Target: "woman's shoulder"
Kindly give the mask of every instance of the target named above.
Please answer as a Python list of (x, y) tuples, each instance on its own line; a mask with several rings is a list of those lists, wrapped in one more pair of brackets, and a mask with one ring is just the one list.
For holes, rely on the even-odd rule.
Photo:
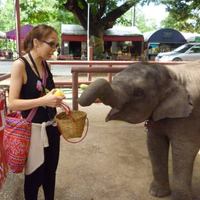
[(13, 62), (13, 66), (17, 66), (21, 68), (24, 68), (30, 65), (27, 59), (29, 58), (26, 56), (22, 56), (18, 58)]
[(20, 72), (25, 71), (25, 68), (26, 64), (23, 59), (21, 59), (20, 57), (18, 58), (13, 62), (12, 71), (12, 72), (15, 71), (22, 71)]
[(20, 67), (24, 67), (25, 66), (25, 62), (24, 64), (23, 60), (19, 59), (16, 59), (13, 63), (14, 68), (15, 66)]
[(25, 65), (26, 63), (24, 62), (28, 59), (24, 56), (22, 58), (22, 56), (18, 58), (13, 62), (13, 64), (20, 65)]

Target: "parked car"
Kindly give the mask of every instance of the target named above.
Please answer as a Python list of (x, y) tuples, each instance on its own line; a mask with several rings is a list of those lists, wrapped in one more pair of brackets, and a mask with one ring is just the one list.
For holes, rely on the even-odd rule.
[(192, 61), (200, 59), (200, 43), (189, 43), (182, 45), (179, 47), (170, 52), (166, 52), (160, 53), (156, 56), (155, 60), (158, 61)]

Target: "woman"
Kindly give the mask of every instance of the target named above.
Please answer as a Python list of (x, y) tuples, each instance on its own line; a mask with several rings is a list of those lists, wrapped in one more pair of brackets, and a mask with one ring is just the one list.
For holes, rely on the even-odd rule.
[[(26, 168), (24, 188), (25, 200), (37, 200), (38, 192), (40, 186), (43, 186), (44, 194), (46, 200), (54, 200), (55, 180), (56, 176), (55, 175), (59, 158), (60, 134), (56, 126), (54, 119), (56, 112), (56, 107), (59, 107), (63, 97), (53, 95), (56, 91), (50, 70), (50, 64), (45, 61), (51, 58), (58, 46), (58, 35), (56, 30), (52, 27), (45, 25), (38, 25), (30, 32), (29, 32), (24, 41), (24, 50), (26, 54), (15, 61), (12, 68), (9, 97), (9, 105), (11, 110), (20, 110), (23, 118), (27, 117), (31, 109), (37, 107), (37, 110), (32, 120), (33, 124), (32, 126), (31, 141), (28, 160)], [(42, 134), (42, 128), (45, 124), (45, 133), (48, 139), (46, 143), (39, 140), (44, 140)], [(45, 143), (44, 147), (41, 148), (37, 145)], [(46, 85), (44, 88), (44, 80), (46, 80)]]

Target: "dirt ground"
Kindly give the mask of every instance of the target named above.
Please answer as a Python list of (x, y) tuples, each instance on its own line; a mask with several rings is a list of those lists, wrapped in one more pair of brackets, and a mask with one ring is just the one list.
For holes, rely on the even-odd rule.
[[(151, 196), (148, 192), (148, 187), (152, 180), (151, 166), (146, 145), (146, 134), (143, 123), (135, 125), (133, 125), (123, 122), (115, 121), (105, 122), (105, 117), (110, 108), (100, 103), (96, 104), (93, 104), (89, 107), (79, 107), (79, 109), (87, 112), (89, 120), (89, 127), (88, 134), (84, 140), (77, 144), (70, 144), (61, 137), (61, 147), (60, 158), (57, 173), (57, 179), (55, 196), (55, 200), (157, 200), (158, 198)], [(0, 194), (1, 196), (0, 200), (23, 200), (23, 175), (9, 174), (8, 178), (3, 189)], [(193, 186), (195, 194), (200, 195), (200, 155), (198, 155), (196, 160), (194, 169)], [(40, 191), (39, 200), (44, 200), (42, 191)], [(170, 178), (172, 173), (171, 170), (171, 158), (170, 161)], [(171, 197), (166, 197), (161, 200), (169, 200)]]
[[(77, 144), (70, 144), (61, 137), (61, 145), (60, 158), (57, 173), (57, 179), (55, 195), (55, 200), (158, 200), (159, 198), (153, 197), (149, 194), (148, 189), (152, 179), (151, 165), (146, 146), (146, 133), (144, 127), (144, 123), (134, 125), (123, 122), (115, 121), (105, 122), (105, 118), (110, 108), (100, 103), (93, 104), (89, 107), (79, 107), (79, 109), (87, 112), (89, 120), (89, 127), (88, 134), (84, 140)], [(17, 175), (9, 173), (8, 178), (0, 194), (0, 200), (23, 200), (23, 174)], [(193, 184), (194, 193), (200, 197), (200, 154), (198, 154), (194, 167)], [(172, 178), (171, 159), (170, 157), (169, 167), (170, 171), (170, 182)], [(44, 200), (43, 194), (41, 189), (38, 200)], [(72, 101), (68, 98), (67, 103), (71, 106)], [(161, 200), (169, 200), (170, 196), (166, 197)]]
[[(133, 125), (123, 122), (115, 121), (105, 122), (105, 117), (110, 108), (100, 103), (86, 108), (79, 107), (79, 109), (87, 112), (90, 123), (87, 137), (80, 144), (71, 144), (62, 139), (61, 148), (60, 160), (57, 175), (56, 200), (130, 200), (153, 200), (160, 199), (151, 196), (148, 191), (148, 187), (152, 180), (151, 166), (146, 145), (146, 133), (144, 128), (144, 124)], [(198, 155), (196, 161), (194, 169), (193, 186), (195, 194), (200, 195), (199, 187), (200, 189), (200, 155)], [(171, 158), (170, 161), (170, 178), (172, 174), (171, 169)], [(166, 197), (162, 200), (167, 200), (171, 197)]]

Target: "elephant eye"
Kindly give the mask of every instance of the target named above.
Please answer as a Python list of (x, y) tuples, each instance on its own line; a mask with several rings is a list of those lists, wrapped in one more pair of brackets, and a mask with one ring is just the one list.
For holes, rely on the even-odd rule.
[(138, 89), (135, 89), (133, 94), (135, 98), (136, 97), (140, 97), (143, 96), (144, 92), (144, 90), (140, 88), (136, 88)]

